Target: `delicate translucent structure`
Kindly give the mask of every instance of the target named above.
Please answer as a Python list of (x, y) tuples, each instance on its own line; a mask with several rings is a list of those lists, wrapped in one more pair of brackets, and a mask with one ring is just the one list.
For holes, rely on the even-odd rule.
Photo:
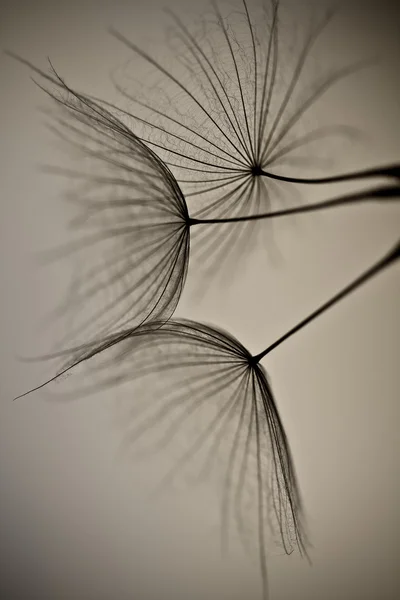
[(173, 313), (180, 297), (186, 276), (189, 254), (189, 217), (185, 200), (180, 189), (168, 168), (127, 126), (110, 111), (91, 99), (72, 90), (53, 72), (51, 77), (41, 73), (57, 86), (54, 92), (46, 91), (58, 104), (53, 120), (52, 128), (77, 155), (81, 169), (76, 171), (55, 169), (78, 183), (73, 199), (81, 210), (70, 226), (72, 241), (49, 255), (56, 259), (79, 254), (79, 280), (74, 282), (74, 296), (67, 298), (65, 307), (58, 312), (74, 313), (74, 325), (68, 332), (68, 340), (73, 342), (96, 340), (129, 326), (139, 325), (148, 319), (168, 319)]
[[(355, 137), (355, 128), (340, 124), (324, 124), (304, 130), (300, 125), (316, 104), (336, 83), (369, 65), (366, 61), (334, 68), (325, 67), (320, 75), (310, 78), (307, 69), (311, 54), (335, 14), (327, 9), (321, 18), (314, 18), (305, 35), (301, 33), (302, 23), (293, 23), (294, 31), (285, 29), (284, 3), (272, 0), (264, 3), (238, 0), (228, 4), (226, 17), (217, 2), (211, 1), (211, 9), (196, 27), (186, 25), (180, 15), (168, 11), (173, 23), (169, 33), (173, 56), (157, 58), (140, 47), (127, 36), (113, 29), (111, 33), (148, 67), (147, 82), (129, 76), (129, 83), (116, 83), (117, 90), (129, 101), (129, 114), (135, 119), (137, 128), (144, 140), (156, 150), (173, 171), (187, 198), (193, 197), (193, 216), (200, 218), (236, 217), (285, 208), (289, 189), (282, 183), (319, 184), (380, 176), (399, 179), (399, 166), (319, 177), (305, 177), (302, 172), (310, 160), (309, 151), (317, 166), (322, 147), (334, 147), (335, 138)], [(289, 13), (297, 14), (293, 3), (289, 3)]]

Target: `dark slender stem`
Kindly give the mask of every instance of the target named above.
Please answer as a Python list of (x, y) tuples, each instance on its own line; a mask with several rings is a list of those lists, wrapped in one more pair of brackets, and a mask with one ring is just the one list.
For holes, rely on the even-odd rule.
[(192, 225), (230, 223), (266, 219), (286, 216), (294, 214), (312, 212), (344, 205), (354, 204), (360, 202), (383, 200), (400, 200), (400, 184), (398, 185), (374, 188), (370, 190), (344, 195), (320, 202), (292, 208), (253, 215), (218, 219), (203, 219), (189, 218), (189, 224)]
[(394, 178), (400, 180), (400, 165), (396, 164), (394, 165), (390, 165), (377, 168), (368, 169), (346, 174), (320, 178), (296, 178), (283, 176), (275, 174), (262, 170), (259, 171), (259, 175), (282, 181), (304, 184), (322, 184), (339, 182), (355, 180), (367, 178), (385, 177)]
[(331, 298), (285, 334), (259, 354), (253, 357), (252, 362), (256, 364), (269, 353), (294, 334), (307, 325), (324, 312), (333, 306), (383, 270), (400, 258), (400, 240), (392, 251), (385, 256), (356, 279)]

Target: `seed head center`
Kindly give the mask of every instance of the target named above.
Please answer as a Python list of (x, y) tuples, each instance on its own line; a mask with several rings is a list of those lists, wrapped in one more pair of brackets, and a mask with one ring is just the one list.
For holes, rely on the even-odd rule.
[(261, 176), (263, 171), (262, 170), (261, 165), (257, 164), (256, 164), (251, 167), (251, 172), (253, 176)]

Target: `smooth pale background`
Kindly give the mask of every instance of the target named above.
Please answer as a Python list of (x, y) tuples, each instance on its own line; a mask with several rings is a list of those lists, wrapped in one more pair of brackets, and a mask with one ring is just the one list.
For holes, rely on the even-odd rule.
[[(142, 490), (156, 478), (157, 460), (151, 470), (118, 457), (121, 434), (113, 419), (113, 401), (109, 394), (62, 405), (46, 401), (41, 392), (12, 404), (11, 398), (50, 374), (47, 365), (19, 363), (14, 356), (44, 353), (54, 341), (52, 330), (39, 325), (64, 293), (71, 274), (66, 263), (43, 269), (35, 261), (34, 253), (66, 239), (64, 206), (60, 200), (60, 181), (42, 174), (37, 167), (59, 156), (36, 108), (44, 103), (41, 92), (30, 82), (28, 70), (4, 56), (0, 58), (1, 189), (0, 220), (1, 275), (0, 350), (1, 355), (0, 456), (0, 597), (9, 599), (80, 600), (184, 598), (253, 599), (260, 593), (258, 568), (234, 549), (230, 558), (220, 558), (218, 498), (211, 485), (180, 490), (153, 504), (144, 501)], [(295, 457), (314, 547), (311, 568), (297, 557), (274, 557), (269, 561), (271, 596), (274, 600), (393, 599), (399, 595), (398, 557), (399, 511), (398, 427), (399, 417), (399, 267), (395, 266), (273, 353), (266, 363)], [(233, 278), (228, 290), (215, 282), (199, 303), (194, 296), (196, 273), (191, 273), (177, 314), (224, 326), (256, 353), (380, 256), (397, 240), (400, 222), (399, 208), (367, 206), (299, 218), (274, 230), (282, 260), (278, 267), (267, 264), (264, 256), (253, 255), (246, 268)], [(108, 73), (129, 58), (129, 53), (104, 31), (111, 23), (149, 49), (166, 22), (159, 2), (2, 2), (0, 10), (0, 43), (44, 67), (49, 55), (61, 74), (77, 88), (117, 101)], [(343, 2), (343, 9), (325, 36), (321, 61), (339, 51), (350, 58), (379, 53), (383, 66), (358, 74), (337, 87), (323, 100), (323, 109), (338, 121), (361, 127), (367, 139), (335, 162), (336, 168), (355, 168), (394, 160), (400, 156), (400, 45), (398, 37), (400, 14), (394, 3)], [(171, 3), (176, 10), (191, 9), (190, 3)]]

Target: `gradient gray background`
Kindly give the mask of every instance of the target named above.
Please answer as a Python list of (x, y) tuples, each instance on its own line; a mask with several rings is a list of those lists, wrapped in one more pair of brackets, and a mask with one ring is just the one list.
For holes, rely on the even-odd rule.
[[(50, 373), (47, 365), (18, 363), (17, 354), (33, 355), (48, 350), (54, 342), (53, 330), (40, 325), (66, 289), (71, 274), (67, 265), (40, 268), (33, 253), (67, 238), (65, 208), (60, 201), (60, 181), (41, 173), (36, 166), (60, 157), (37, 109), (44, 101), (24, 68), (3, 55), (0, 59), (0, 168), (1, 186), (0, 225), (1, 277), (0, 345), (1, 393), (0, 418), (0, 596), (5, 599), (82, 600), (185, 598), (238, 599), (259, 597), (259, 570), (236, 548), (226, 560), (219, 555), (219, 501), (211, 485), (180, 490), (150, 505), (142, 493), (157, 477), (157, 460), (150, 468), (119, 457), (120, 434), (110, 394), (61, 405), (46, 401), (41, 392), (12, 404), (11, 398)], [(399, 267), (395, 266), (273, 353), (266, 364), (293, 450), (308, 517), (312, 544), (312, 568), (297, 557), (271, 557), (269, 564), (272, 600), (376, 600), (393, 600), (399, 596), (399, 483), (398, 455), (399, 391)], [(195, 299), (196, 277), (191, 271), (177, 314), (224, 326), (255, 354), (384, 253), (397, 238), (400, 224), (399, 208), (371, 205), (300, 217), (274, 229), (281, 259), (278, 265), (266, 265), (264, 258), (255, 254), (228, 288), (214, 283), (200, 302)], [(148, 48), (166, 24), (160, 2), (2, 2), (1, 6), (0, 43), (44, 67), (47, 55), (73, 86), (109, 99), (117, 99), (109, 80), (109, 71), (124, 62), (130, 54), (104, 31), (111, 23)], [(400, 158), (400, 71), (399, 12), (392, 3), (348, 2), (324, 38), (322, 61), (339, 52), (350, 59), (378, 53), (383, 65), (356, 75), (330, 92), (318, 110), (363, 130), (365, 139), (336, 161), (335, 168), (355, 168)], [(186, 6), (174, 1), (173, 8)]]

